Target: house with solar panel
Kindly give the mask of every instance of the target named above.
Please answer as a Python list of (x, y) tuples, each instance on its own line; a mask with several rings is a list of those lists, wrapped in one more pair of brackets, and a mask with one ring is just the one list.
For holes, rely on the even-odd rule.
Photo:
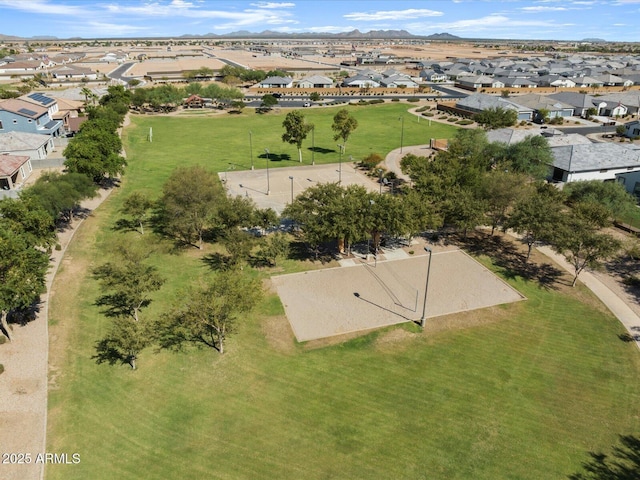
[(0, 103), (0, 133), (16, 131), (30, 133), (35, 133), (47, 135), (55, 137), (65, 135), (63, 119), (54, 119), (54, 115), (58, 112), (58, 105), (56, 100), (43, 94), (33, 93), (18, 98), (1, 100)]

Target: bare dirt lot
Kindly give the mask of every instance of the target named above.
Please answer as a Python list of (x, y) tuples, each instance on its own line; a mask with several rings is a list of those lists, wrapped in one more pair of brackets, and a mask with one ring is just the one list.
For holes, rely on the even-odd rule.
[[(287, 317), (298, 341), (307, 341), (416, 320), (421, 317), (429, 255), (424, 254), (404, 259), (364, 263), (358, 260), (351, 266), (272, 277), (272, 281), (283, 303)], [(428, 318), (522, 300), (523, 296), (461, 250), (434, 251), (432, 258), (427, 298), (426, 317)]]

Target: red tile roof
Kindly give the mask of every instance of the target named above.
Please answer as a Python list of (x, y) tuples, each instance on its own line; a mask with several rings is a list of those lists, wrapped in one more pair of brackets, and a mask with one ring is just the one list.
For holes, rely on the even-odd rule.
[(0, 176), (5, 177), (11, 176), (23, 165), (29, 160), (30, 156), (0, 155)]

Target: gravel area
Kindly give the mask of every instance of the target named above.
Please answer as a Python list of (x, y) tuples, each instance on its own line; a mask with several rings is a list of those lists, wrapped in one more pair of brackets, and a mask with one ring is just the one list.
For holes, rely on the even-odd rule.
[[(422, 315), (428, 258), (427, 253), (400, 260), (384, 261), (378, 260), (377, 264), (370, 258), (368, 264), (360, 260), (354, 261), (351, 266), (272, 277), (272, 281), (283, 303), (287, 317), (298, 341), (307, 341), (411, 321), (417, 321)], [(522, 300), (523, 296), (461, 250), (438, 251), (434, 248), (431, 265), (426, 312), (428, 318)]]

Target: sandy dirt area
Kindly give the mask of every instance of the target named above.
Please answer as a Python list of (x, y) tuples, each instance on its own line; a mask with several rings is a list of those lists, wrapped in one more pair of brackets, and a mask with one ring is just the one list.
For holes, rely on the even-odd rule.
[[(272, 281), (283, 303), (287, 317), (298, 341), (307, 341), (416, 320), (421, 317), (424, 300), (424, 295), (429, 256), (422, 254), (401, 259), (374, 262), (371, 256), (368, 263), (358, 259), (351, 266), (272, 277)], [(426, 314), (428, 318), (522, 300), (524, 297), (472, 258), (459, 249), (433, 252), (429, 280)]]
[[(307, 165), (277, 168), (269, 168), (268, 179), (267, 183), (267, 169), (254, 170), (230, 171), (218, 173), (230, 196), (245, 196), (253, 199), (259, 208), (272, 208), (279, 213), (291, 202), (292, 188), (294, 197), (309, 187), (320, 183), (337, 182), (341, 176), (343, 185), (357, 184), (363, 186), (370, 191), (376, 191), (380, 188), (376, 180), (367, 176), (361, 171), (354, 169), (354, 162), (343, 162), (341, 175), (339, 164), (323, 165)], [(267, 160), (260, 158), (254, 158), (254, 162), (264, 164)], [(267, 196), (267, 184), (270, 188)], [(298, 163), (289, 161), (288, 163)]]

